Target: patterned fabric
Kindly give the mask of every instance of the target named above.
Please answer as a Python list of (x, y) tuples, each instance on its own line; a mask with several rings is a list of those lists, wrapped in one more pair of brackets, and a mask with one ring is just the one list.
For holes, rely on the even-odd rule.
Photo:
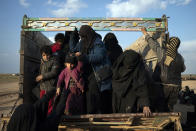
[(72, 77), (70, 77), (69, 85), (69, 89), (70, 88), (77, 86), (75, 82)]
[(170, 65), (170, 64), (176, 57), (177, 50), (180, 44), (180, 42), (179, 38), (175, 37), (171, 37), (169, 41), (169, 42), (166, 52), (166, 58), (164, 63), (168, 66)]

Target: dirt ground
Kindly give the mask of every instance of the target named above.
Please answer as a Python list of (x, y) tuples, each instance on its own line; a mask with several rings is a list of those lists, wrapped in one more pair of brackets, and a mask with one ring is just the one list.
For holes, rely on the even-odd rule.
[(189, 86), (189, 88), (194, 90), (195, 94), (196, 92), (196, 80), (185, 80), (187, 81), (182, 81), (182, 87)]
[(0, 74), (0, 115), (4, 114), (2, 115), (6, 116), (4, 115), (11, 115), (11, 111), (14, 109), (14, 105), (18, 105), (21, 104), (22, 100), (18, 100), (18, 76), (13, 76), (9, 74)]
[(6, 84), (12, 82), (10, 83), (14, 82), (17, 82), (19, 80), (19, 76), (16, 74), (0, 74), (0, 84)]

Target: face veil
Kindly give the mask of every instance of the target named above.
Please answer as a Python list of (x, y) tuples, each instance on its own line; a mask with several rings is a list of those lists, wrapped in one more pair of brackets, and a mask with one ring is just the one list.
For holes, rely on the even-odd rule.
[(82, 48), (81, 51), (82, 53), (87, 54), (89, 50), (89, 49), (93, 48), (93, 42), (94, 42), (96, 38), (96, 34), (94, 30), (89, 26), (88, 25), (84, 25), (82, 26), (81, 27), (79, 33), (79, 34), (81, 37)]

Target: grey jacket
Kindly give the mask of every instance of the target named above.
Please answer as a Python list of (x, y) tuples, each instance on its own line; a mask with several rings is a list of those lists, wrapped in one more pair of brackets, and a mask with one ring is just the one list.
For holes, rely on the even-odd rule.
[(145, 39), (148, 43), (150, 48), (155, 52), (156, 52), (158, 59), (158, 63), (153, 74), (153, 78), (156, 82), (160, 82), (166, 84), (170, 84), (181, 85), (181, 72), (184, 72), (186, 68), (184, 64), (184, 60), (182, 56), (177, 52), (176, 58), (174, 60), (170, 65), (171, 66), (166, 66), (164, 63), (165, 58), (166, 54), (166, 49), (160, 47), (159, 43), (153, 39), (153, 38), (146, 34)]
[(40, 67), (40, 74), (43, 75), (43, 78), (40, 83), (40, 89), (42, 90), (46, 90), (47, 93), (49, 91), (56, 88), (56, 84), (59, 72), (59, 65), (56, 60), (52, 57), (48, 60), (50, 61), (42, 61)]

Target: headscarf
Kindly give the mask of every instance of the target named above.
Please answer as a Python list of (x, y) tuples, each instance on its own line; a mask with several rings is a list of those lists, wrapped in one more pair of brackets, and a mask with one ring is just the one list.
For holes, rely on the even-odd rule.
[(73, 32), (71, 31), (66, 31), (65, 33), (64, 40), (64, 44), (69, 44), (70, 36), (70, 34)]
[(118, 41), (116, 37), (113, 33), (110, 33), (106, 34), (103, 41), (105, 45), (107, 50), (112, 50), (114, 46), (115, 48), (115, 45), (118, 45)]
[(128, 89), (129, 88), (136, 88), (142, 84), (146, 83), (146, 76), (147, 76), (144, 64), (141, 55), (136, 52), (132, 50), (128, 50), (126, 51), (118, 57), (117, 61), (114, 63), (113, 68), (113, 82), (112, 80), (113, 91), (117, 93), (119, 97), (125, 96)]
[(77, 64), (77, 60), (76, 56), (71, 56), (68, 54), (65, 58), (65, 63), (70, 63), (76, 65)]
[(72, 32), (73, 31), (67, 31), (65, 32), (64, 41), (62, 45), (62, 50), (66, 53), (70, 52), (69, 51), (69, 47), (70, 35)]
[(169, 40), (169, 42), (167, 46), (166, 55), (165, 62), (164, 62), (168, 67), (172, 61), (176, 58), (177, 50), (180, 44), (180, 39), (177, 37), (171, 37)]
[(123, 51), (119, 44), (118, 45), (118, 41), (116, 37), (113, 33), (107, 33), (109, 34), (105, 34), (107, 35), (105, 36), (103, 41), (107, 50), (108, 54), (109, 57), (112, 64), (115, 62), (113, 61), (117, 61), (116, 60), (123, 52)]
[(93, 45), (96, 38), (96, 33), (90, 26), (86, 25), (82, 25), (80, 29), (79, 34), (81, 36), (81, 40), (82, 46), (81, 44), (82, 49), (81, 47), (81, 52), (85, 54), (88, 54), (89, 49), (93, 48)]

